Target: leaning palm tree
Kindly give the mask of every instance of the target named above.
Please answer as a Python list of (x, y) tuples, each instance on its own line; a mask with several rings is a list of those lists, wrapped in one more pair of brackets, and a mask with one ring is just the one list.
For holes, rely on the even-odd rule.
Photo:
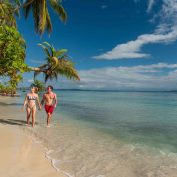
[(61, 0), (26, 0), (24, 4), (21, 5), (22, 9), (23, 7), (25, 17), (26, 19), (29, 15), (30, 11), (32, 11), (34, 20), (35, 31), (40, 34), (43, 34), (46, 29), (49, 33), (52, 31), (52, 25), (49, 12), (49, 6), (57, 13), (61, 20), (61, 21), (66, 22), (67, 18), (67, 16), (66, 12), (61, 3)]
[(53, 46), (46, 42), (43, 43), (38, 45), (41, 46), (46, 54), (46, 63), (42, 65), (37, 68), (30, 67), (30, 71), (34, 71), (34, 80), (38, 74), (43, 73), (44, 73), (45, 81), (46, 82), (49, 80), (57, 79), (59, 75), (64, 76), (69, 79), (78, 80), (80, 80), (79, 76), (75, 68), (74, 67), (74, 63), (68, 59), (68, 57), (66, 54), (67, 50), (65, 49), (55, 50), (55, 48)]

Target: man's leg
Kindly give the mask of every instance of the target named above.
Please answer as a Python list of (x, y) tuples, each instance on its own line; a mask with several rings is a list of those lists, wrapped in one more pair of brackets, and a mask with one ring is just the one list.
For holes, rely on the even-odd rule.
[(51, 125), (50, 124), (51, 117), (51, 113), (47, 113), (47, 126)]
[(47, 126), (49, 126), (49, 120), (50, 116), (49, 107), (48, 105), (45, 105), (45, 109), (47, 116)]
[(47, 117), (47, 125), (49, 125), (51, 121), (53, 110), (54, 112), (54, 106), (50, 106), (48, 110)]

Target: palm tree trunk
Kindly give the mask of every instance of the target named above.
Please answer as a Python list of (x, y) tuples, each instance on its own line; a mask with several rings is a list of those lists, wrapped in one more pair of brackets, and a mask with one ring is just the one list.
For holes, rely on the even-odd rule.
[(45, 74), (46, 70), (40, 68), (34, 67), (29, 67), (31, 66), (27, 67), (32, 71), (40, 72), (44, 72)]
[(31, 67), (27, 67), (32, 71), (35, 71), (42, 72), (40, 68)]
[(45, 74), (46, 70), (45, 67), (49, 65), (46, 64), (44, 64), (38, 67), (34, 67), (28, 66), (28, 68), (32, 71), (40, 72), (44, 72)]

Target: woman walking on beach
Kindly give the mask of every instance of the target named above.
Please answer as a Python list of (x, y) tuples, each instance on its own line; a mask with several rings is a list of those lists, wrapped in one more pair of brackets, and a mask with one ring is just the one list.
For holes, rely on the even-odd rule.
[(39, 109), (41, 109), (41, 105), (39, 99), (38, 94), (35, 93), (35, 89), (36, 89), (34, 85), (32, 85), (31, 88), (31, 92), (26, 94), (26, 97), (25, 97), (23, 109), (27, 108), (26, 109), (27, 117), (27, 124), (29, 127), (30, 123), (30, 116), (32, 116), (32, 127), (34, 127), (35, 123), (36, 106), (36, 101), (39, 107)]

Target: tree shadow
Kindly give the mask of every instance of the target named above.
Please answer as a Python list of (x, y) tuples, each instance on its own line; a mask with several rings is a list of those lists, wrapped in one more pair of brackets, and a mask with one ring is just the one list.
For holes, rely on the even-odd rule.
[[(8, 125), (6, 124), (11, 125), (15, 125), (22, 126), (26, 126), (26, 121), (22, 120), (6, 119), (0, 119), (0, 123), (3, 124)], [(39, 123), (36, 122), (35, 124), (37, 125)]]

